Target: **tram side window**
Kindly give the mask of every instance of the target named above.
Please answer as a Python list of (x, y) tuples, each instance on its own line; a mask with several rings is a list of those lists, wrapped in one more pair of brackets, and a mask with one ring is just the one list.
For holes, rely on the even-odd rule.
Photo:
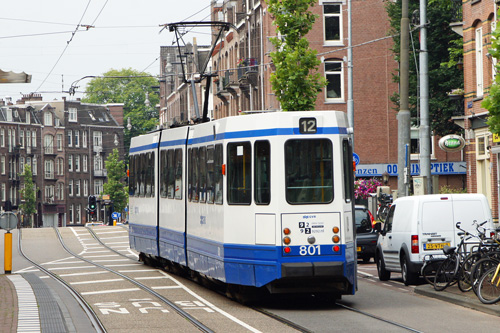
[(182, 199), (182, 175), (183, 171), (182, 154), (182, 149), (179, 148), (175, 150), (175, 156), (174, 161), (175, 169), (174, 186), (174, 190), (175, 194), (174, 195), (175, 199)]
[(208, 148), (207, 146), (207, 152), (206, 181), (206, 199), (207, 203), (214, 203), (214, 148), (213, 146), (209, 146)]
[(228, 204), (250, 204), (252, 196), (251, 195), (251, 146), (249, 142), (240, 142), (238, 143), (232, 143), (228, 144), (228, 162), (227, 160), (228, 168)]
[(160, 186), (160, 196), (162, 197), (166, 197), (167, 195), (167, 187), (168, 173), (167, 152), (166, 150), (162, 150), (160, 154), (160, 176), (159, 176), (161, 181)]
[(331, 141), (326, 139), (305, 139), (301, 140), (290, 140), (285, 143), (286, 200), (291, 204), (301, 204), (328, 203), (333, 200), (333, 174), (332, 145)]
[(135, 174), (136, 170), (134, 160), (135, 162), (135, 155), (131, 155), (129, 159), (129, 177), (128, 182), (129, 192), (129, 196), (134, 196), (135, 192)]
[(175, 172), (174, 155), (174, 151), (175, 150), (171, 149), (167, 151), (166, 161), (167, 163), (167, 171), (168, 173), (166, 178), (165, 179), (166, 184), (167, 196), (168, 198), (172, 198), (174, 197), (175, 187), (174, 189), (175, 181)]
[(352, 147), (349, 141), (346, 138), (343, 142), (343, 154), (344, 176), (344, 192), (346, 202), (350, 202), (353, 200), (354, 186), (354, 177), (353, 162), (353, 158)]
[(139, 196), (143, 197), (145, 194), (145, 170), (144, 166), (146, 157), (145, 154), (140, 154), (138, 158), (138, 163), (139, 175), (138, 184), (139, 192)]
[(199, 178), (199, 162), (198, 153), (199, 149), (197, 148), (192, 148), (191, 151), (191, 157), (190, 172), (192, 176), (190, 184), (191, 186), (191, 201), (194, 202), (198, 202), (199, 200), (198, 194)]
[(187, 165), (188, 163), (188, 172), (187, 170), (188, 176), (188, 200), (191, 201), (192, 199), (192, 181), (193, 177), (192, 160), (192, 149), (189, 149), (188, 152)]
[(199, 189), (198, 187), (199, 195), (199, 201), (203, 203), (206, 202), (206, 147), (200, 147), (199, 150)]
[(255, 197), (255, 204), (269, 204), (271, 196), (270, 195), (270, 178), (271, 174), (270, 165), (270, 145), (268, 141), (255, 141), (255, 176), (254, 174), (255, 181), (254, 187)]
[(154, 183), (155, 179), (154, 170), (153, 166), (155, 162), (155, 156), (154, 152), (149, 152), (151, 153), (147, 153), (145, 161), (146, 162), (144, 166), (146, 170), (146, 177), (145, 181), (146, 185), (146, 195), (147, 197), (154, 196)]
[(215, 190), (214, 188), (215, 196), (215, 204), (223, 204), (223, 177), (222, 173), (223, 155), (223, 149), (222, 144), (215, 145), (214, 168), (214, 178)]

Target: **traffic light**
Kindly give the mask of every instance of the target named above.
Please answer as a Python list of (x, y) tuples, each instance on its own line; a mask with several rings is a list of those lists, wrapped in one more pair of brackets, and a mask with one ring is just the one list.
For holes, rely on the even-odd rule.
[(88, 201), (89, 211), (92, 213), (90, 214), (95, 213), (97, 207), (96, 204), (96, 197), (93, 195), (92, 195), (88, 197)]

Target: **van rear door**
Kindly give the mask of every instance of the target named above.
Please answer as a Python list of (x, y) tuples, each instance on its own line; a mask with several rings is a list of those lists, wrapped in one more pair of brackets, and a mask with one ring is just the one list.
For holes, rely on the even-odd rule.
[(444, 196), (439, 200), (423, 200), (421, 207), (422, 211), (421, 216), (421, 235), (422, 239), (420, 239), (422, 255), (431, 254), (435, 255), (443, 254), (442, 249), (445, 245), (451, 246), (455, 246), (454, 228), (453, 219), (453, 207), (452, 202), (448, 197)]
[[(484, 228), (492, 228), (491, 214), (485, 197), (474, 195), (461, 194), (459, 195), (453, 195), (453, 215), (454, 226), (457, 222), (461, 222), (461, 228), (472, 234), (477, 235), (476, 223), (480, 224), (485, 221), (489, 222), (483, 225)], [(461, 231), (455, 228), (456, 234), (455, 232), (456, 243), (460, 242), (460, 237), (456, 233)], [(470, 238), (468, 242), (473, 242), (477, 243), (477, 238)]]

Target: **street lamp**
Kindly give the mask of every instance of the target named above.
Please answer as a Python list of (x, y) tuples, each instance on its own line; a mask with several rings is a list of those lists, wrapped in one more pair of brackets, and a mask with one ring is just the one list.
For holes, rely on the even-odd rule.
[(382, 178), (384, 185), (387, 185), (390, 176), (386, 170), (382, 175)]

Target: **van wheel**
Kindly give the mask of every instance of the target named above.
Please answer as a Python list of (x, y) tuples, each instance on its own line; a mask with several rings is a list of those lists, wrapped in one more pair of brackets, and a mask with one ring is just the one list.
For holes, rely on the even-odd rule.
[(381, 257), (378, 253), (376, 256), (376, 260), (378, 276), (380, 281), (386, 281), (390, 279), (390, 276), (391, 272), (386, 270), (385, 267), (385, 266)]
[(409, 271), (409, 265), (406, 256), (402, 259), (401, 265), (401, 269), (403, 281), (405, 285), (416, 284), (418, 279), (418, 275)]

